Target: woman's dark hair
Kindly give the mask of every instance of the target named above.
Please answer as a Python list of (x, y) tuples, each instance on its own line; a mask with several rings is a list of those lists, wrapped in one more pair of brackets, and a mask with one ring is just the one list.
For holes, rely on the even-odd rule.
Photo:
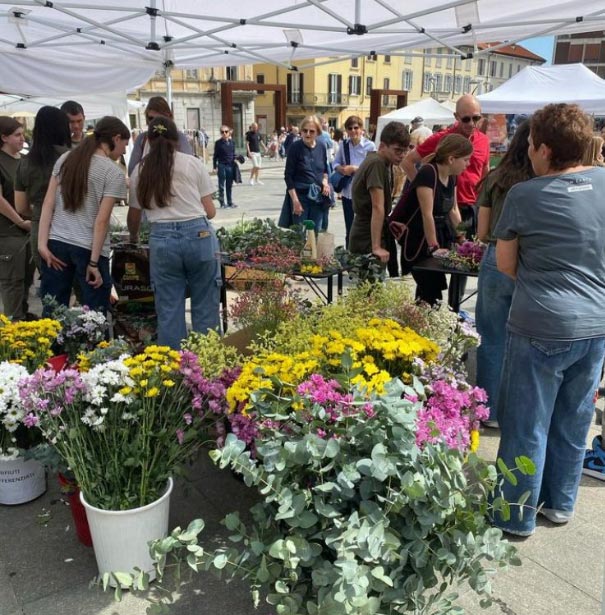
[(500, 194), (505, 194), (516, 184), (530, 179), (534, 177), (534, 173), (528, 153), (528, 141), (530, 133), (530, 120), (525, 120), (518, 127), (510, 143), (507, 151), (496, 168), (490, 172), (493, 189)]
[(147, 134), (150, 148), (149, 152), (142, 160), (139, 165), (139, 173), (137, 187), (137, 199), (142, 209), (150, 209), (153, 200), (157, 207), (165, 207), (172, 194), (171, 187), (175, 153), (178, 143), (178, 131), (176, 125), (169, 117), (158, 116), (149, 123)]
[(581, 164), (586, 150), (589, 146), (593, 135), (591, 118), (577, 105), (573, 104), (560, 103), (547, 105), (534, 113), (531, 119), (530, 131), (534, 149), (538, 149), (544, 143), (550, 150), (550, 168), (554, 170), (563, 170)]
[(145, 116), (147, 117), (147, 111), (153, 111), (160, 114), (165, 117), (173, 119), (173, 114), (171, 109), (167, 101), (163, 97), (159, 96), (155, 96), (150, 98), (146, 106), (145, 111)]
[(83, 206), (88, 187), (88, 177), (92, 158), (98, 148), (103, 144), (107, 145), (112, 152), (114, 148), (113, 138), (118, 136), (124, 139), (130, 139), (130, 132), (126, 125), (116, 117), (105, 116), (96, 125), (93, 133), (85, 137), (78, 147), (69, 153), (62, 165), (60, 175), (61, 189), (65, 211), (76, 211)]
[(47, 168), (53, 165), (58, 157), (55, 146), (63, 146), (67, 148), (71, 147), (71, 138), (70, 134), (69, 121), (65, 113), (56, 107), (48, 106), (41, 107), (36, 115), (32, 136), (33, 143), (31, 148), (27, 157), (34, 166), (41, 168)]
[(423, 159), (423, 163), (432, 162), (439, 164), (445, 164), (450, 156), (456, 158), (462, 158), (471, 155), (473, 151), (473, 146), (469, 139), (459, 134), (449, 134), (440, 140), (434, 153), (429, 155)]
[(5, 136), (7, 137), (13, 134), (18, 129), (24, 127), (17, 120), (11, 117), (7, 116), (0, 116), (0, 136)]

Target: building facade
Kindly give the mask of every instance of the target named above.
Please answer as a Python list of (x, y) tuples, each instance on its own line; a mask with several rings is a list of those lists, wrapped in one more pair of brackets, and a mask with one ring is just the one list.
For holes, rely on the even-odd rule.
[(580, 63), (584, 64), (601, 78), (605, 78), (605, 31), (596, 31), (567, 35), (561, 35), (556, 37), (554, 59), (554, 64)]

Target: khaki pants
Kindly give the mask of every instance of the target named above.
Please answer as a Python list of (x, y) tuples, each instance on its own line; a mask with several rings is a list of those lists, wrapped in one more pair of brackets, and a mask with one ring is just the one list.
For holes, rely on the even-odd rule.
[(1, 237), (0, 242), (0, 293), (3, 304), (3, 313), (14, 320), (24, 320), (28, 309), (29, 290), (33, 282), (35, 267), (32, 257), (29, 234), (18, 237)]

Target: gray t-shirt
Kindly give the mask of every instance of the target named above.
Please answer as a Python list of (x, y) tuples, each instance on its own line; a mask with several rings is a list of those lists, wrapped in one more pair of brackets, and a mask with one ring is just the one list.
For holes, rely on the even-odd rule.
[(506, 240), (519, 239), (519, 258), (516, 283), (507, 327), (513, 332), (522, 335), (551, 340), (573, 340), (605, 336), (605, 168), (592, 168), (585, 171), (556, 176), (540, 177), (518, 184), (509, 191), (495, 234), (497, 238)]
[[(51, 223), (49, 238), (78, 246), (87, 249), (92, 249), (94, 226), (101, 202), (104, 197), (114, 197), (118, 200), (127, 198), (127, 187), (124, 173), (118, 165), (109, 158), (96, 154), (92, 156), (88, 177), (88, 188), (83, 206), (74, 212), (65, 210), (61, 191), (60, 182), (57, 191), (55, 201), (55, 207)], [(62, 165), (69, 151), (57, 160), (52, 172), (55, 177), (59, 175)], [(109, 237), (105, 236), (102, 255), (108, 258), (110, 254)]]

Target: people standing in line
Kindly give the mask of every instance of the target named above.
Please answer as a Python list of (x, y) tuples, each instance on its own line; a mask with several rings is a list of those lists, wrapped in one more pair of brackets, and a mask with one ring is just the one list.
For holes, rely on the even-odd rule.
[(231, 128), (225, 125), (220, 126), (221, 138), (215, 142), (213, 157), (213, 170), (217, 171), (218, 177), (219, 197), (220, 207), (223, 208), (229, 207), (234, 208), (238, 206), (233, 203), (232, 196), (232, 188), (234, 180), (233, 167), (235, 160), (235, 144), (231, 137)]
[[(369, 153), (376, 151), (376, 147), (374, 143), (362, 136), (363, 123), (360, 117), (353, 115), (347, 118), (344, 125), (348, 137), (342, 142), (334, 159), (334, 169), (347, 176), (353, 178), (359, 167)], [(354, 216), (352, 196), (352, 181), (350, 181), (341, 192), (343, 212), (345, 224), (345, 248), (349, 246), (349, 238)]]
[(594, 394), (598, 387), (605, 350), (605, 321), (603, 314), (605, 295), (605, 168), (582, 165), (582, 159), (592, 139), (592, 119), (575, 104), (550, 104), (535, 112), (530, 120), (529, 155), (536, 178), (515, 185), (509, 191), (495, 232), (498, 269), (516, 281), (507, 327), (508, 331), (497, 408), (501, 434), (497, 456), (508, 468), (514, 468), (520, 456), (529, 456), (537, 467), (534, 474), (515, 473), (515, 484), (502, 480), (502, 494), (507, 502), (519, 502), (524, 494), (530, 493), (523, 507), (511, 506), (510, 518), (494, 510), (494, 524), (508, 533), (527, 536), (535, 532), (537, 508), (551, 523), (564, 524), (573, 518), (585, 454), (586, 440), (594, 414)]
[(354, 216), (349, 237), (349, 251), (356, 254), (372, 254), (386, 266), (390, 257), (389, 247), (390, 240), (387, 219), (392, 207), (391, 193), (392, 189), (392, 165), (399, 165), (409, 146), (409, 132), (402, 123), (393, 121), (387, 124), (381, 133), (378, 150), (368, 154), (355, 173), (352, 183), (352, 196)]
[(431, 129), (424, 125), (424, 121), (422, 117), (418, 116), (413, 119), (411, 123), (410, 138), (410, 143), (414, 148), (422, 144), (427, 138), (431, 137), (433, 133)]
[[(163, 97), (155, 96), (150, 98), (145, 109), (145, 117), (147, 125), (156, 117), (165, 117), (173, 119), (173, 113), (167, 101)], [(128, 165), (128, 176), (131, 176), (136, 166), (140, 161), (149, 151), (148, 136), (147, 131), (143, 131), (137, 138), (133, 146)], [(189, 155), (193, 155), (193, 150), (186, 135), (182, 131), (178, 131), (178, 151)]]
[(164, 117), (156, 117), (149, 125), (150, 152), (135, 170), (131, 178), (128, 226), (133, 241), (137, 242), (142, 209), (152, 226), (149, 240), (151, 277), (158, 320), (158, 343), (177, 350), (187, 335), (185, 312), (186, 288), (190, 288), (192, 326), (194, 331), (203, 333), (219, 329), (220, 278), (217, 274), (219, 266), (217, 255), (219, 248), (217, 237), (210, 221), (217, 213), (212, 199), (213, 185), (208, 173), (200, 159), (178, 152), (178, 131), (173, 121)]
[(514, 280), (498, 270), (496, 259), (496, 238), (494, 232), (503, 210), (504, 202), (509, 191), (514, 185), (531, 179), (534, 175), (528, 152), (528, 141), (530, 130), (530, 124), (527, 120), (519, 125), (511, 141), (507, 152), (496, 168), (489, 173), (482, 186), (477, 203), (479, 208), (478, 221), (478, 239), (487, 244), (481, 263), (478, 280), (477, 300), (475, 313), (477, 330), (482, 338), (477, 351), (477, 384), (487, 392), (490, 411), (489, 419), (483, 423), (488, 427), (498, 427), (497, 418), (498, 394), (506, 341), (506, 327), (515, 285)]
[(84, 128), (85, 118), (84, 110), (81, 104), (72, 100), (68, 100), (61, 105), (60, 110), (64, 112), (67, 116), (69, 121), (69, 126), (71, 134), (71, 141), (72, 147), (76, 147), (81, 143), (85, 136)]
[(6, 316), (14, 320), (22, 320), (30, 318), (28, 310), (29, 291), (32, 284), (35, 267), (32, 260), (29, 234), (31, 230), (31, 221), (18, 213), (15, 208), (14, 185), (18, 166), (20, 162), (20, 152), (23, 148), (24, 140), (23, 127), (16, 119), (1, 115), (0, 123), (0, 289), (3, 305), (3, 311)]
[(33, 143), (28, 154), (22, 158), (17, 169), (15, 184), (15, 204), (17, 212), (27, 219), (31, 219), (31, 231), (30, 244), (34, 262), (37, 268), (41, 270), (40, 258), (38, 252), (38, 233), (43, 201), (47, 190), (54, 165), (60, 156), (69, 150), (72, 144), (70, 126), (67, 115), (58, 108), (50, 106), (44, 106), (39, 109), (36, 115), (33, 131)]
[(306, 116), (301, 123), (300, 129), (302, 139), (293, 143), (290, 147), (286, 162), (284, 175), (287, 189), (278, 225), (288, 228), (293, 224), (301, 224), (307, 220), (313, 221), (316, 233), (323, 229), (324, 210), (330, 205), (330, 189), (328, 181), (329, 176), (325, 146), (316, 139), (321, 131), (321, 124), (316, 116)]
[(248, 131), (245, 136), (246, 142), (247, 156), (251, 161), (252, 165), (249, 182), (250, 185), (263, 185), (263, 182), (259, 180), (259, 175), (262, 164), (261, 147), (265, 152), (267, 149), (262, 141), (260, 133), (258, 131), (258, 124), (254, 121), (250, 126)]
[(463, 232), (460, 236), (455, 229), (462, 221), (456, 198), (456, 179), (468, 166), (473, 149), (467, 138), (452, 133), (440, 141), (434, 154), (428, 157), (409, 187), (405, 191), (390, 218), (391, 228), (401, 233), (401, 270), (403, 275), (411, 272), (416, 284), (416, 300), (425, 302), (432, 306), (442, 301), (442, 292), (447, 286), (445, 274), (437, 272), (421, 271), (413, 271), (413, 266), (419, 261), (426, 258), (441, 248), (450, 249), (457, 240), (464, 237)]
[(82, 304), (94, 309), (105, 311), (109, 306), (111, 279), (109, 263), (110, 250), (108, 232), (111, 214), (116, 201), (127, 198), (126, 177), (116, 162), (125, 152), (130, 136), (130, 130), (116, 117), (104, 117), (97, 124), (92, 133), (84, 138), (80, 145), (60, 157), (55, 164), (43, 204), (39, 228), (38, 249), (41, 262), (41, 296), (51, 295), (60, 304), (68, 307), (74, 279), (78, 282), (82, 298)]

